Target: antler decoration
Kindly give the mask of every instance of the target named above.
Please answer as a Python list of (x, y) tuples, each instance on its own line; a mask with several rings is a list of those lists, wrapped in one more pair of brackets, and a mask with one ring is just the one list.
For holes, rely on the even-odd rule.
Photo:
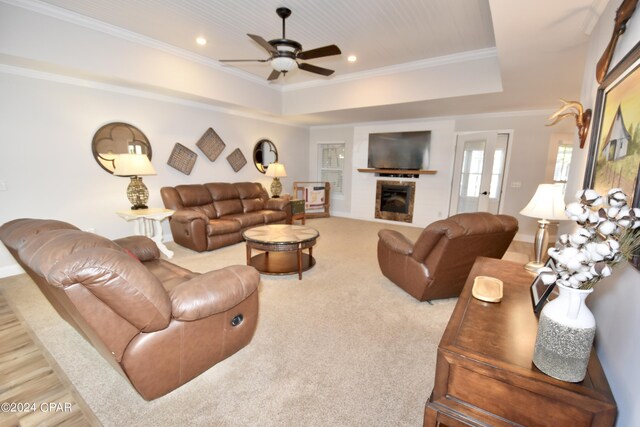
[(563, 104), (558, 111), (557, 111), (548, 118), (552, 121), (546, 125), (551, 126), (555, 124), (559, 121), (567, 117), (572, 116), (575, 118), (577, 128), (580, 141), (581, 150), (584, 146), (591, 119), (592, 113), (591, 109), (584, 110), (582, 104), (576, 101), (567, 101), (563, 99), (559, 99)]
[(596, 79), (598, 83), (602, 83), (609, 67), (619, 37), (625, 32), (627, 23), (635, 11), (638, 0), (624, 0), (617, 10), (614, 22), (614, 27), (611, 39), (597, 64), (596, 71)]

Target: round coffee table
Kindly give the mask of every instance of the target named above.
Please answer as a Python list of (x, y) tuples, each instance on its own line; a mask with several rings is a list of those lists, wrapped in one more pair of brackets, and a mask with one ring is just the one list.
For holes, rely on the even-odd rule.
[[(319, 235), (318, 231), (310, 227), (297, 225), (273, 224), (249, 229), (242, 233), (246, 242), (247, 264), (252, 266), (262, 273), (266, 274), (281, 275), (298, 273), (300, 281), (302, 277), (302, 273), (315, 265), (315, 260), (312, 255), (312, 249)], [(264, 252), (253, 256), (251, 254), (252, 248)], [(302, 253), (303, 249), (309, 249), (309, 254)]]

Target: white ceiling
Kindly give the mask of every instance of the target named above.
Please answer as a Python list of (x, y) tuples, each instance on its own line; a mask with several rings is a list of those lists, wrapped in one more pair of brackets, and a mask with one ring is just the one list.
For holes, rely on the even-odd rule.
[[(385, 67), (387, 74), (417, 61), (480, 50), (496, 49), (503, 87), (501, 92), (403, 102), (318, 112), (290, 117), (302, 123), (332, 123), (400, 119), (461, 114), (556, 108), (559, 98), (579, 98), (589, 28), (609, 0), (393, 0), (180, 0), (42, 0), (47, 3), (154, 39), (212, 59), (267, 58), (266, 52), (245, 34), (258, 34), (268, 40), (281, 37), (281, 21), (275, 12), (276, 7), (287, 6), (293, 11), (287, 22), (287, 38), (298, 40), (306, 50), (330, 44), (337, 44), (344, 54), (308, 61), (312, 64), (337, 70), (333, 77), (324, 77), (295, 69), (271, 85), (285, 90), (318, 81), (328, 84)], [(255, 82), (255, 76), (266, 79), (271, 70), (268, 63), (229, 65), (242, 70)], [(208, 39), (206, 47), (198, 46), (194, 41), (198, 35)], [(358, 57), (357, 63), (349, 63), (346, 59), (351, 53)]]

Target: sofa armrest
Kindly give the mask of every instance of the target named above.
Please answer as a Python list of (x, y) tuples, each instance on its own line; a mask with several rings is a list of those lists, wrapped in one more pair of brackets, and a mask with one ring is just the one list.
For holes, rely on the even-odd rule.
[(209, 218), (203, 213), (198, 211), (185, 209), (183, 210), (179, 210), (174, 213), (171, 217), (171, 221), (174, 221), (178, 223), (182, 223), (187, 224), (193, 221), (198, 219), (203, 220), (205, 224), (209, 222)]
[(290, 200), (287, 198), (271, 198), (267, 200), (266, 205), (266, 209), (274, 210), (278, 210), (282, 211), (286, 209), (286, 207), (290, 204)]
[(260, 275), (255, 268), (248, 266), (234, 265), (200, 275), (180, 284), (169, 293), (172, 307), (172, 315), (175, 319), (185, 321), (193, 321), (226, 311), (237, 305), (257, 290), (260, 279)]
[(160, 258), (160, 253), (158, 247), (150, 238), (143, 236), (130, 236), (114, 240), (114, 242), (124, 249), (131, 252), (136, 258), (143, 262)]
[(412, 255), (414, 243), (412, 242), (406, 237), (400, 233), (393, 230), (383, 229), (378, 232), (379, 240), (391, 250), (398, 253), (405, 255)]

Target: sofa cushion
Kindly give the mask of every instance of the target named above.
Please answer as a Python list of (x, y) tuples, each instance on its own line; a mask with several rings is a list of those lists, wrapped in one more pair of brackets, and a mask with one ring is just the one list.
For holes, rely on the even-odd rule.
[(247, 182), (242, 182), (233, 184), (237, 191), (240, 199), (253, 199), (257, 198), (264, 199), (268, 198), (268, 196), (264, 190), (261, 184), (257, 183)]
[(109, 310), (116, 313), (142, 332), (151, 332), (166, 328), (171, 318), (171, 304), (167, 293), (158, 279), (149, 272), (142, 263), (133, 259), (120, 250), (102, 247), (96, 247), (74, 251), (52, 266), (47, 273), (46, 280), (53, 286), (60, 288), (72, 288), (68, 291), (73, 294), (75, 289), (86, 289), (98, 300), (107, 305)]
[(145, 262), (144, 265), (149, 271), (152, 274), (159, 280), (166, 291), (170, 291), (180, 284), (188, 280), (199, 275), (198, 273), (194, 273), (188, 270), (161, 259)]
[(239, 214), (243, 212), (242, 202), (238, 199), (232, 199), (230, 200), (215, 201), (213, 204), (216, 212), (217, 218), (221, 218), (227, 215), (234, 214)]
[(272, 210), (262, 210), (257, 212), (257, 213), (262, 214), (265, 220), (265, 223), (272, 223), (286, 220), (288, 214), (284, 211)]
[(234, 220), (238, 222), (243, 229), (249, 227), (257, 225), (262, 225), (265, 221), (265, 216), (258, 212), (252, 212), (250, 213), (246, 213), (226, 215), (223, 219)]
[(56, 264), (74, 252), (86, 249), (95, 248), (107, 248), (116, 250), (122, 253), (122, 248), (110, 240), (95, 234), (76, 230), (63, 229), (61, 230), (52, 230), (41, 233), (31, 239), (19, 249), (19, 255), (23, 262), (37, 274), (43, 277), (46, 277), (50, 269)]
[(217, 214), (213, 204), (205, 204), (207, 205), (198, 206), (194, 206), (187, 209), (197, 212), (199, 212), (207, 216), (209, 219), (218, 217), (217, 216)]
[(189, 185), (179, 185), (175, 187), (176, 191), (179, 193), (183, 206), (186, 207), (201, 206), (206, 204), (210, 204), (212, 200), (211, 196), (204, 186), (197, 184), (193, 184)]
[(242, 227), (239, 221), (237, 221), (230, 219), (217, 219), (213, 220), (210, 220), (207, 226), (207, 236), (213, 236), (226, 234), (240, 231)]
[(213, 201), (217, 201), (235, 199), (241, 199), (236, 188), (233, 184), (229, 183), (208, 183), (203, 185), (209, 193)]
[(23, 218), (5, 223), (0, 229), (0, 238), (6, 246), (16, 251), (32, 238), (41, 233), (53, 230), (61, 229), (78, 230), (78, 228), (68, 223), (62, 221), (54, 220)]
[(241, 201), (243, 208), (243, 212), (247, 213), (248, 212), (252, 212), (259, 211), (264, 209), (265, 204), (263, 200), (259, 198), (252, 198), (250, 199), (242, 199)]

